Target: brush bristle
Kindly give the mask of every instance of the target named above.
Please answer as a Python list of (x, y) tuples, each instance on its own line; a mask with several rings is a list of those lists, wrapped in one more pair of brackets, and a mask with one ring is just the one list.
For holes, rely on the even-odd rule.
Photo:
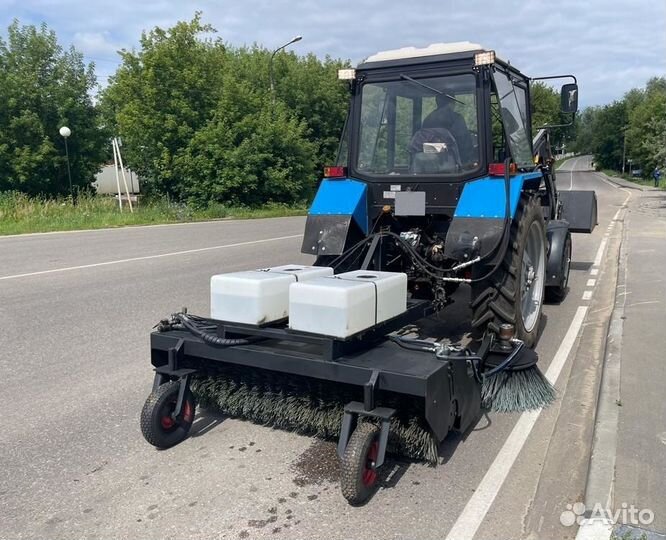
[(503, 413), (518, 412), (533, 410), (548, 406), (556, 399), (556, 390), (536, 366), (518, 371), (503, 371), (489, 377), (484, 378), (482, 388), (482, 403), (484, 408)]
[[(258, 424), (326, 439), (336, 439), (339, 435), (345, 404), (351, 401), (362, 401), (362, 389), (354, 386), (254, 369), (250, 370), (231, 367), (219, 374), (203, 377), (195, 377), (192, 381), (192, 390), (200, 405), (216, 409), (230, 416), (248, 420)], [(423, 404), (411, 397), (392, 394), (382, 394), (380, 402), (382, 406), (395, 408), (397, 412), (391, 422), (388, 451), (392, 454), (436, 464), (438, 457), (438, 446), (428, 427), (423, 411)]]

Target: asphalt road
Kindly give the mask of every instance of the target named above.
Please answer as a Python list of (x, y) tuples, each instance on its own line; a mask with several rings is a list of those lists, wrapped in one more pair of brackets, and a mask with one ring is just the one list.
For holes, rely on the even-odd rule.
[[(575, 536), (575, 529), (557, 525), (565, 502), (580, 500), (585, 488), (582, 467), (589, 444), (571, 425), (587, 431), (594, 388), (578, 370), (600, 334), (585, 337), (587, 331), (607, 322), (617, 255), (612, 252), (614, 217), (628, 194), (590, 172), (588, 158), (574, 158), (557, 173), (560, 189), (594, 189), (599, 199), (599, 225), (592, 235), (575, 235), (569, 295), (561, 305), (546, 305), (543, 332), (538, 347), (541, 368), (554, 379), (562, 399), (539, 415), (487, 415), (465, 436), (451, 436), (441, 445), (442, 464), (437, 467), (391, 461), (381, 489), (367, 505), (351, 509), (339, 493), (334, 445), (201, 411), (189, 439), (169, 451), (157, 451), (142, 440), (137, 415), (151, 387), (148, 334), (158, 319), (184, 306), (198, 314), (208, 314), (209, 279), (212, 274), (255, 267), (312, 261), (299, 253), (304, 218), (232, 221), (0, 238), (0, 315), (5, 323), (0, 338), (0, 356), (3, 429), (0, 441), (0, 538), (444, 538), (449, 532), (456, 538), (524, 537)], [(444, 323), (458, 327), (467, 319), (467, 291), (462, 287)], [(573, 470), (561, 470), (568, 458)], [(570, 411), (575, 403), (585, 414)], [(580, 344), (593, 339), (591, 348)]]

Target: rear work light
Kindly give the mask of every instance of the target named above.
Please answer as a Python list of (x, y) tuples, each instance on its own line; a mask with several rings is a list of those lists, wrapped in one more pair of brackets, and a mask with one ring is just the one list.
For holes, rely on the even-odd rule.
[(346, 177), (347, 172), (346, 167), (342, 166), (324, 166), (324, 178), (341, 178)]
[[(490, 176), (505, 176), (505, 168), (504, 163), (490, 163), (488, 172)], [(516, 163), (511, 163), (509, 167), (509, 173), (514, 174), (517, 172)]]

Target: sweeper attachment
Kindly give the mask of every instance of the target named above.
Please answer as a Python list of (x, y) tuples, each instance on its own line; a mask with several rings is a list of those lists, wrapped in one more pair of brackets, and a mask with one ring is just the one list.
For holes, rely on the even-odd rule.
[[(312, 266), (288, 265), (213, 276), (211, 283), (211, 315), (204, 318), (182, 310), (159, 322), (151, 337), (151, 358), (155, 371), (154, 388), (141, 413), (141, 429), (149, 443), (164, 449), (186, 439), (198, 406), (214, 407), (229, 415), (265, 425), (338, 441), (343, 494), (351, 504), (362, 504), (374, 490), (387, 452), (436, 464), (439, 445), (450, 431), (467, 432), (485, 408), (507, 413), (545, 407), (555, 399), (555, 391), (537, 367), (536, 345), (544, 299), (561, 302), (566, 295), (571, 251), (571, 232), (591, 232), (596, 223), (596, 199), (593, 192), (557, 193), (548, 129), (542, 129), (532, 141), (528, 78), (477, 44), (461, 43), (378, 53), (353, 70), (342, 70), (339, 76), (350, 82), (351, 103), (336, 166), (328, 167), (307, 216), (302, 251), (314, 256)], [(449, 304), (469, 292), (468, 331), (462, 339), (448, 334), (440, 322)], [(562, 87), (562, 110), (575, 114), (578, 90), (575, 82)]]

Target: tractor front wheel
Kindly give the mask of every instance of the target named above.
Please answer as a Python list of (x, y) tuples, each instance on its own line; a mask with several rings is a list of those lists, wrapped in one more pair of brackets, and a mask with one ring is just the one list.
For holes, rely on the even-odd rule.
[[(523, 195), (520, 201), (518, 210), (511, 226), (510, 242), (503, 260), (497, 270), (488, 278), (472, 284), (471, 305), (473, 312), (472, 326), (474, 335), (479, 339), (487, 330), (498, 333), (501, 324), (506, 323), (514, 325), (516, 337), (524, 341), (528, 347), (533, 347), (537, 340), (544, 296), (546, 259), (546, 236), (544, 218), (538, 197)], [(487, 268), (478, 271), (482, 273), (488, 272)]]

